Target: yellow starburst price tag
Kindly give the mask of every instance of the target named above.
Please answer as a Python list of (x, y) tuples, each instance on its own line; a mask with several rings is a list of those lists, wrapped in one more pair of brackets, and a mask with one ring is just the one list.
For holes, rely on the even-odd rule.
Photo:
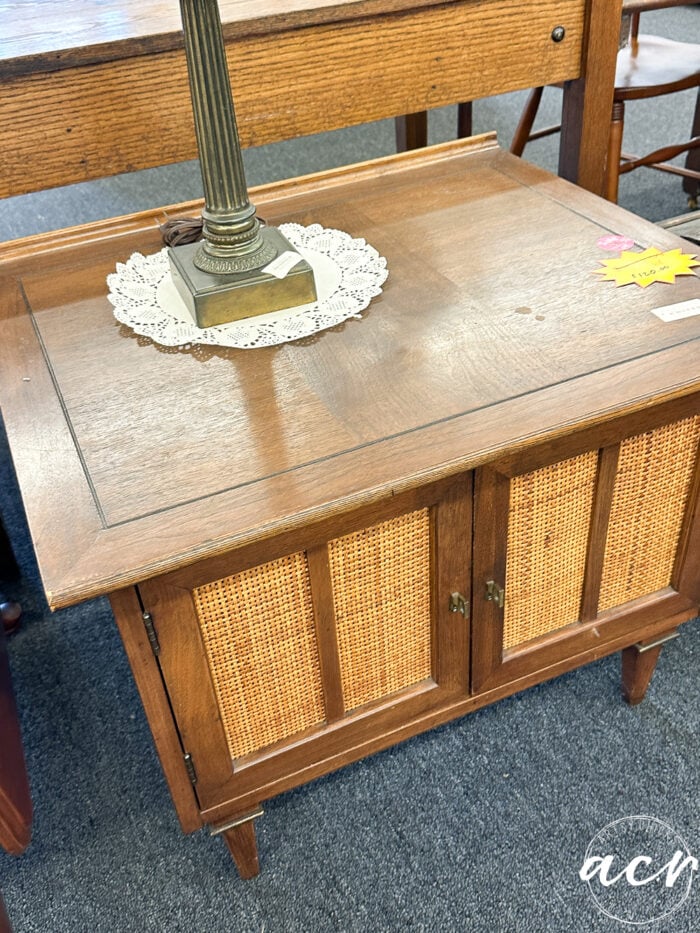
[(655, 282), (673, 284), (677, 275), (695, 275), (691, 268), (700, 264), (693, 255), (682, 253), (680, 248), (663, 252), (653, 246), (641, 252), (623, 251), (618, 259), (600, 260), (604, 268), (594, 270), (594, 273), (601, 274), (604, 280), (614, 281), (617, 286), (636, 284), (643, 288)]

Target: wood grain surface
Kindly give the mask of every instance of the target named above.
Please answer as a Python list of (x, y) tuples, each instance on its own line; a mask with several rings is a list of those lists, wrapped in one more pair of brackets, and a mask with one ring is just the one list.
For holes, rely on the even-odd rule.
[[(577, 79), (585, 73), (584, 38), (589, 16), (596, 47), (596, 68), (587, 75), (592, 83), (608, 83), (604, 34), (620, 0), (596, 6), (589, 15), (586, 0), (537, 0), (525, 7), (516, 0), (422, 0), (365, 0), (359, 3), (250, 2), (223, 4), (228, 57), (242, 145), (254, 146), (533, 86)], [(0, 74), (4, 78), (0, 106), (4, 155), (0, 169), (0, 197), (193, 158), (196, 154), (184, 54), (174, 18), (176, 4), (128, 6), (121, 17), (101, 4), (78, 3), (56, 6), (45, 23), (47, 5), (4, 2), (3, 19), (13, 24), (0, 50)], [(564, 41), (552, 42), (551, 31), (557, 24), (566, 26)], [(595, 138), (579, 100), (574, 110), (581, 110), (585, 132)]]
[[(367, 238), (388, 260), (389, 280), (363, 316), (313, 340), (251, 351), (219, 349), (209, 354), (165, 352), (114, 323), (104, 277), (134, 249), (157, 250), (153, 214), (75, 231), (64, 240), (45, 237), (0, 249), (3, 293), (0, 327), (0, 398), (49, 599), (54, 607), (105, 592), (228, 550), (311, 524), (494, 459), (601, 424), (698, 391), (699, 317), (663, 324), (650, 309), (700, 295), (700, 284), (694, 274), (669, 285), (618, 288), (591, 273), (607, 255), (595, 245), (602, 232), (629, 233), (641, 246), (688, 246), (670, 234), (480, 141), (462, 142), (259, 191), (254, 197), (271, 220), (317, 221)], [(71, 502), (73, 521), (65, 523), (66, 502)]]

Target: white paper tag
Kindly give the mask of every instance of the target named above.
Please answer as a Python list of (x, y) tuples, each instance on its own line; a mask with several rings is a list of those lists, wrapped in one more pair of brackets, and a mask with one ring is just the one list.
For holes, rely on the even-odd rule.
[(651, 312), (663, 321), (668, 322), (700, 314), (700, 299), (696, 298), (654, 309)]
[(295, 265), (302, 261), (302, 256), (295, 252), (289, 251), (285, 251), (278, 256), (260, 271), (274, 276), (280, 279), (284, 278)]

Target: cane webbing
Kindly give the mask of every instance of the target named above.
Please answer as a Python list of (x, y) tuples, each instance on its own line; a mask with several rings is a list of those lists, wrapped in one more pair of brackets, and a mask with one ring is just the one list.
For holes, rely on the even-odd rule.
[(350, 710), (429, 677), (431, 672), (430, 519), (428, 509), (421, 509), (329, 542), (329, 556), (345, 709)]
[(607, 535), (599, 604), (599, 612), (611, 608), (669, 585), (700, 438), (700, 416), (695, 416), (625, 440), (621, 446)]
[(514, 478), (511, 482), (507, 549), (503, 648), (509, 648), (578, 621), (586, 559), (587, 545), (597, 467), (597, 451), (587, 453)]
[(256, 751), (323, 721), (324, 711), (308, 571), (304, 553), (296, 553), (195, 589), (193, 596), (231, 757), (235, 758)]

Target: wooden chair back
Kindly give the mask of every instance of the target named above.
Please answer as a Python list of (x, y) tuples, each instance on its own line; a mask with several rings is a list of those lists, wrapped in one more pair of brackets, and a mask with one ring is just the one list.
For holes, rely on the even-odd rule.
[[(607, 148), (607, 180), (604, 194), (610, 201), (617, 201), (620, 175), (644, 166), (683, 176), (683, 186), (688, 194), (691, 207), (697, 207), (697, 195), (700, 184), (700, 91), (689, 142), (667, 145), (641, 156), (622, 154), (625, 102), (666, 95), (700, 86), (700, 46), (639, 34), (641, 13), (649, 10), (691, 4), (688, 0), (623, 0), (619, 48), (614, 79), (613, 104), (610, 111)], [(560, 124), (532, 131), (544, 88), (537, 87), (531, 92), (515, 132), (510, 149), (512, 153), (521, 156), (528, 142), (560, 131)], [(669, 164), (669, 160), (685, 152), (689, 152), (685, 167)]]

